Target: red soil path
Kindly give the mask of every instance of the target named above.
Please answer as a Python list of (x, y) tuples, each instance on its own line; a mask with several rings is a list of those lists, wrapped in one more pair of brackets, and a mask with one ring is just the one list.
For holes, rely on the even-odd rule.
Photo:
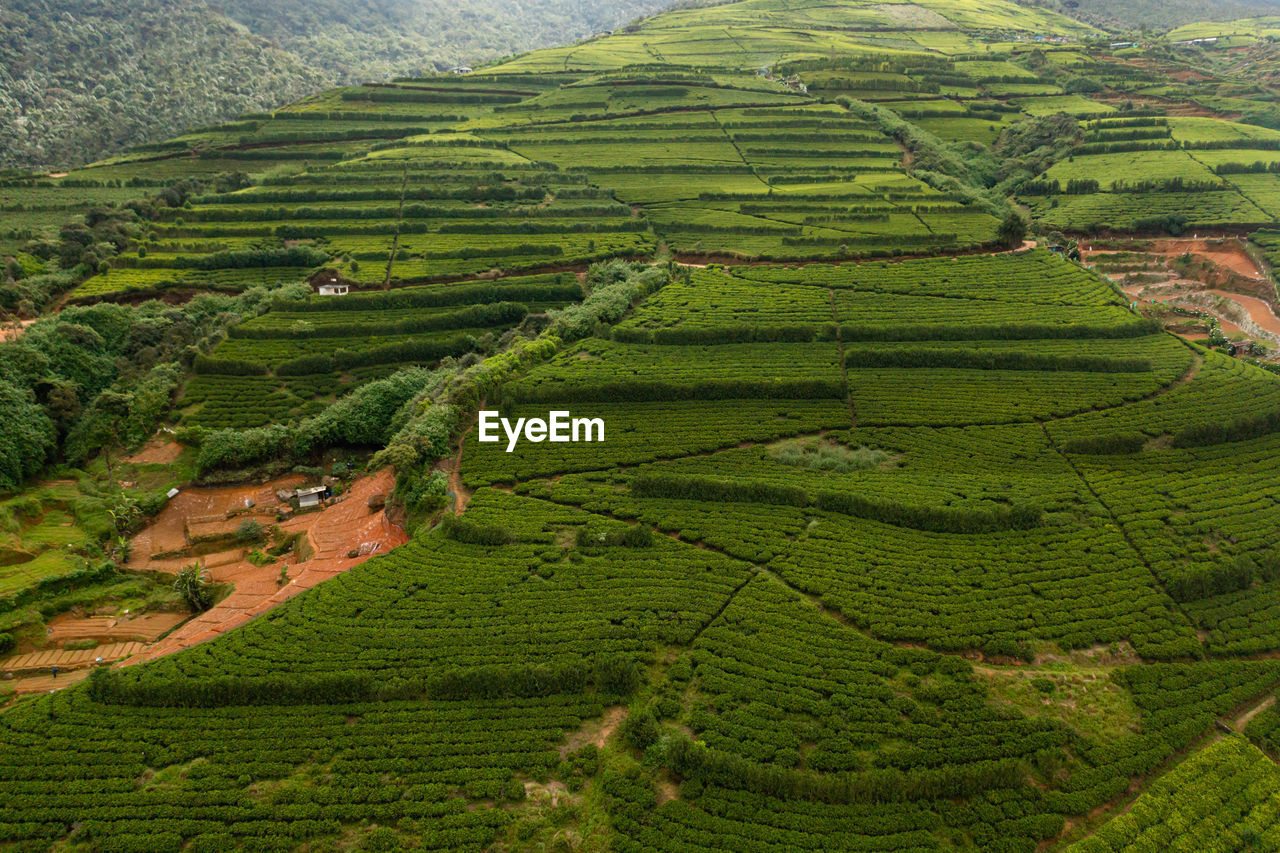
[[(303, 533), (315, 555), (300, 564), (292, 553), (282, 562), (260, 567), (248, 562), (243, 548), (208, 555), (201, 559), (215, 582), (234, 584), (233, 592), (209, 610), (188, 622), (161, 641), (128, 659), (123, 666), (153, 659), (211, 639), (266, 612), (304, 590), (408, 541), (405, 532), (386, 518), (384, 510), (370, 510), (368, 503), (371, 496), (390, 493), (395, 479), (388, 468), (356, 481), (336, 502), (320, 511), (301, 514), (279, 524), (285, 533)], [(194, 558), (163, 556), (185, 546), (187, 527), (235, 529), (245, 518), (254, 518), (264, 524), (272, 523), (279, 504), (274, 490), (296, 486), (303, 478), (290, 475), (262, 486), (188, 490), (174, 498), (147, 529), (135, 537), (130, 569), (175, 572)], [(231, 510), (244, 510), (244, 498), (251, 498), (256, 505), (244, 514), (228, 520), (224, 516)], [(286, 567), (288, 583), (279, 585), (282, 565)]]

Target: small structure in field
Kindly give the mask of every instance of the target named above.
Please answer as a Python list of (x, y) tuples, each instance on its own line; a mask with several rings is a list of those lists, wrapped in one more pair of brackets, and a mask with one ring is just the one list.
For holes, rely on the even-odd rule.
[(1246, 339), (1241, 341), (1231, 342), (1228, 346), (1228, 354), (1233, 357), (1247, 355), (1256, 355), (1259, 349), (1253, 340)]
[(315, 273), (309, 280), (309, 284), (316, 289), (319, 296), (337, 296), (346, 295), (349, 291), (349, 284), (345, 282), (340, 272), (333, 268), (326, 268)]
[(299, 489), (296, 494), (299, 504), (300, 509), (304, 509), (312, 507), (318, 506), (322, 500), (329, 499), (332, 495), (332, 487), (325, 485)]

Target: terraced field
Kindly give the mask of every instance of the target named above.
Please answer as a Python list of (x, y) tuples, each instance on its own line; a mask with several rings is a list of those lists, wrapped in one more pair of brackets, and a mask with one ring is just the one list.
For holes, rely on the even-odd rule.
[[(1228, 59), (1198, 47), (1195, 73), (1173, 48), (1109, 47), (1109, 34), (1045, 9), (990, 0), (896, 3), (745, 0), (670, 12), (572, 46), (520, 55), (474, 71), (347, 86), (59, 176), (4, 176), (0, 212), (12, 214), (14, 311), (21, 281), (68, 274), (57, 334), (20, 328), (0, 348), (0, 381), (33, 375), (27, 407), (51, 412), (46, 461), (68, 463), (78, 420), (100, 424), (86, 470), (0, 500), (0, 611), (24, 631), (58, 608), (82, 607), (74, 574), (128, 570), (126, 497), (140, 482), (160, 496), (189, 479), (253, 482), (267, 530), (246, 528), (242, 557), (276, 607), (250, 620), (233, 595), (216, 605), (235, 628), (129, 667), (101, 666), (67, 689), (0, 703), (0, 849), (85, 850), (975, 851), (1271, 849), (1274, 843), (1280, 636), (1280, 379), (1274, 370), (1173, 335), (1113, 282), (1065, 256), (1085, 232), (1249, 231), (1261, 260), (1280, 257), (1280, 136), (1234, 102), (1251, 103)], [(259, 494), (273, 471), (342, 491), (352, 468), (379, 473), (342, 511), (358, 527), (401, 522), (413, 540), (390, 551), (322, 530), (329, 558), (366, 561), (294, 596), (288, 568), (313, 560), (285, 492), (277, 510)], [(120, 463), (125, 401), (151, 400), (180, 462)], [(146, 396), (120, 380), (78, 407), (78, 391), (112, 366), (97, 350), (166, 362), (172, 378)], [(599, 442), (547, 441), (531, 423), (563, 410), (604, 424)], [(24, 666), (129, 653), (120, 648), (58, 650), (0, 634)], [(515, 442), (479, 440), (481, 410), (527, 427)], [(174, 524), (175, 542), (204, 523), (241, 536), (237, 510)], [(111, 216), (121, 245), (84, 244), (75, 276), (61, 262)], [(269, 579), (277, 546), (292, 553), (278, 584)], [(199, 544), (138, 558), (178, 563)]]

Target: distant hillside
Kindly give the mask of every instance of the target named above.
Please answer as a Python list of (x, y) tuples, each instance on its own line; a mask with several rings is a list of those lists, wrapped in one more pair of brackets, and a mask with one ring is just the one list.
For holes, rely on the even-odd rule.
[(356, 82), (369, 78), (442, 69), (462, 63), (473, 63), (528, 49), (557, 44), (614, 27), (668, 5), (660, 0), (391, 0), (208, 0), (209, 5), (331, 76), (334, 82)]
[(1027, 4), (1055, 10), (1108, 29), (1127, 30), (1141, 28), (1164, 30), (1199, 21), (1224, 21), (1272, 14), (1280, 10), (1280, 0), (1179, 0), (1032, 0)]
[(447, 68), (580, 37), (619, 24), (661, 6), (660, 0), (341, 0), (131, 0), (127, 5), (106, 0), (10, 0), (0, 6), (0, 167), (44, 167), (78, 165), (118, 151), (128, 145), (170, 137), (186, 128), (222, 121), (241, 112), (274, 108), (332, 84)]

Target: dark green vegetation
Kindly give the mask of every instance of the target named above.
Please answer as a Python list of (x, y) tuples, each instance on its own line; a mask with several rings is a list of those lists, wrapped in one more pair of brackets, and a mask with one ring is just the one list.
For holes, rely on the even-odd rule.
[[(1170, 46), (1108, 49), (1105, 34), (1069, 18), (993, 0), (891, 4), (748, 0), (671, 12), (619, 33), (459, 75), (342, 87), (54, 177), (7, 179), (4, 311), (42, 318), (0, 346), (0, 463), (1, 585), (15, 630), (37, 631), (45, 608), (118, 583), (109, 560), (173, 480), (237, 481), (321, 462), (334, 450), (396, 471), (392, 502), (416, 539), (301, 594), (235, 631), (144, 665), (95, 671), (87, 683), (0, 712), (0, 847), (158, 850), (992, 851), (1166, 849), (1273, 847), (1279, 676), (1280, 378), (1166, 333), (1100, 276), (1047, 248), (1021, 249), (1024, 233), (1055, 245), (1092, 228), (1147, 232), (1218, 226), (1252, 230), (1263, 254), (1277, 252), (1266, 85), (1249, 91), (1207, 47), (1196, 77)], [(605, 442), (480, 444), (474, 426), (481, 407), (514, 419), (560, 410), (605, 421)], [(120, 461), (163, 422), (186, 447), (171, 467)]]
[(373, 0), (356, 4), (328, 0), (139, 0), (123, 5), (112, 0), (12, 0), (0, 12), (0, 168), (78, 165), (142, 142), (162, 140), (186, 129), (228, 120), (241, 113), (270, 110), (325, 86), (440, 71), (531, 48), (558, 43), (617, 26), (660, 5), (643, 0), (573, 3), (557, 2)]
[[(1143, 794), (1128, 813), (1109, 822), (1096, 836), (1068, 848), (1073, 853), (1112, 853), (1123, 850), (1144, 851), (1153, 850), (1198, 851), (1225, 845), (1226, 849), (1261, 850), (1280, 848), (1280, 771), (1271, 759), (1239, 737), (1228, 737), (1196, 753)], [(1159, 841), (1150, 840), (1154, 831), (1162, 836)], [(1172, 831), (1159, 831), (1166, 826)]]

